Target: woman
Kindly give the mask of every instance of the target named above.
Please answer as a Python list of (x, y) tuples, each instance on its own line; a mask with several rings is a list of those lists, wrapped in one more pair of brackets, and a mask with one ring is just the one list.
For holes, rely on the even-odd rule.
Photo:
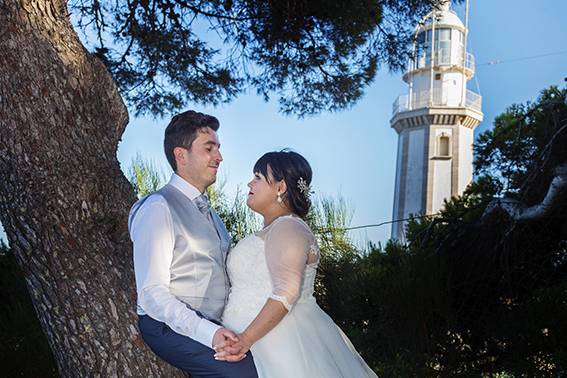
[(320, 308), (313, 297), (314, 282), (319, 258), (319, 251), (314, 235), (304, 221), (310, 207), (310, 187), (312, 172), (308, 162), (299, 154), (286, 150), (279, 152), (270, 152), (261, 157), (255, 165), (253, 179), (248, 185), (250, 189), (247, 200), (247, 206), (264, 217), (264, 229), (243, 239), (229, 254), (227, 266), (232, 288), (221, 321), (228, 328), (238, 332), (239, 342), (216, 352), (216, 359), (230, 360), (230, 353), (243, 353), (252, 351), (259, 376), (272, 378), (283, 377), (372, 377), (376, 376), (358, 354), (346, 336)]

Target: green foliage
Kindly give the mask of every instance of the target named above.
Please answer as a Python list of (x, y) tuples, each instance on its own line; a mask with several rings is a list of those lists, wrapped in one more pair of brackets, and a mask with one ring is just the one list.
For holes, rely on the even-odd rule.
[(37, 318), (25, 284), (24, 276), (16, 261), (15, 257), (8, 246), (0, 239), (0, 300), (2, 304), (0, 308), (0, 334), (2, 338), (0, 345), (0, 364), (3, 376), (48, 377), (58, 377), (57, 368), (46, 338)]
[(208, 188), (207, 192), (212, 206), (223, 221), (228, 231), (231, 236), (233, 245), (246, 236), (251, 234), (261, 229), (262, 225), (260, 218), (246, 205), (246, 196), (238, 187), (235, 197), (231, 203), (224, 192), (224, 182), (222, 182)]
[(87, 2), (76, 0), (69, 5), (72, 12), (77, 15), (77, 25), (98, 57), (106, 64), (119, 86), (122, 94), (138, 114), (147, 113), (160, 116), (183, 108), (187, 103), (215, 105), (232, 99), (245, 88), (252, 86), (267, 100), (272, 93), (278, 93), (281, 112), (305, 116), (325, 110), (335, 111), (347, 108), (355, 103), (375, 77), (379, 65), (384, 63), (391, 69), (398, 69), (406, 63), (413, 30), (417, 22), (439, 0), (407, 0), (378, 2), (369, 0), (332, 1), (314, 0), (252, 1), (247, 0), (207, 1), (152, 0), (127, 2), (113, 1), (99, 1)]
[(335, 301), (341, 299), (334, 294), (342, 282), (344, 276), (345, 280), (351, 272), (352, 263), (356, 260), (358, 252), (349, 238), (346, 230), (352, 217), (352, 213), (342, 196), (335, 199), (328, 197), (322, 197), (315, 200), (306, 221), (315, 233), (320, 249), (320, 260), (318, 272), (315, 283), (315, 291), (318, 303), (327, 310), (333, 308), (337, 311), (342, 311), (343, 307), (336, 306)]
[[(561, 146), (565, 147), (565, 131), (556, 135), (564, 123), (567, 89), (562, 89), (552, 86), (542, 92), (536, 102), (510, 106), (506, 112), (495, 118), (494, 128), (479, 135), (475, 145), (475, 174), (489, 178), (494, 182), (498, 193), (515, 196), (540, 167), (544, 163), (557, 163), (561, 155)], [(560, 139), (553, 142), (553, 146), (548, 145), (555, 137)]]
[(146, 196), (154, 192), (164, 185), (166, 178), (162, 170), (157, 167), (154, 162), (143, 158), (141, 154), (137, 153), (136, 157), (132, 159), (131, 165), (128, 170), (128, 179), (133, 186), (139, 198)]
[(323, 258), (330, 257), (334, 257), (339, 258), (344, 255), (348, 255), (357, 252), (349, 238), (346, 229), (350, 224), (352, 217), (352, 211), (349, 206), (343, 198), (339, 196), (338, 198), (326, 197), (319, 198), (315, 201), (309, 214), (308, 215), (307, 222), (316, 235)]

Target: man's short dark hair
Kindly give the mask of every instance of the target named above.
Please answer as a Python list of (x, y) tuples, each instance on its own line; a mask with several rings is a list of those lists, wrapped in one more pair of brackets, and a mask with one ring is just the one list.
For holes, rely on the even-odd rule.
[(182, 147), (190, 150), (194, 141), (197, 137), (198, 133), (205, 128), (210, 128), (216, 132), (219, 127), (219, 122), (216, 117), (190, 110), (176, 115), (172, 119), (166, 128), (164, 140), (164, 148), (166, 157), (173, 170), (176, 172), (177, 168), (174, 153), (173, 151), (175, 147)]

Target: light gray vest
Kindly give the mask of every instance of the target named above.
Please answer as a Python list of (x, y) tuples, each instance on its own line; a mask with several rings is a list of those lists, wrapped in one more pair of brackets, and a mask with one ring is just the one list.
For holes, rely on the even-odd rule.
[(211, 209), (214, 227), (190, 199), (175, 187), (168, 184), (156, 192), (165, 198), (172, 216), (175, 241), (172, 261), (170, 268), (170, 292), (190, 308), (199, 312), (206, 318), (219, 321), (227, 300), (230, 286), (226, 268), (226, 259), (230, 244), (230, 237), (223, 223), (215, 212)]

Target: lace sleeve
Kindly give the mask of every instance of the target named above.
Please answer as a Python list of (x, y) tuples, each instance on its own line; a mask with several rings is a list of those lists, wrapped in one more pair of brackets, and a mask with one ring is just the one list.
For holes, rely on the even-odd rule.
[(314, 242), (314, 238), (309, 228), (298, 219), (290, 217), (277, 219), (266, 235), (265, 243), (267, 265), (271, 276), (273, 290), (270, 297), (283, 303), (288, 312), (297, 300), (300, 294), (304, 271)]

